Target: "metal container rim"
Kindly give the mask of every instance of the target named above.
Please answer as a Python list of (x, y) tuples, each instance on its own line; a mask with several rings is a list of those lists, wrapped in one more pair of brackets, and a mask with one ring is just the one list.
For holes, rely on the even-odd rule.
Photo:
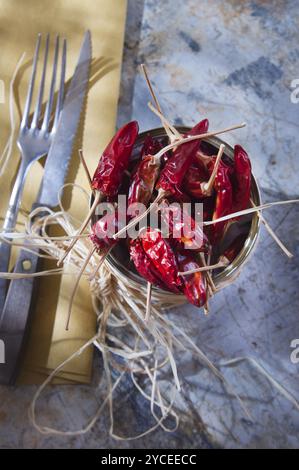
[[(260, 220), (258, 213), (254, 213), (252, 219), (250, 230), (248, 236), (242, 249), (233, 261), (233, 262), (212, 277), (216, 287), (219, 287), (234, 279), (239, 273), (248, 260), (254, 249), (258, 239), (260, 227)], [(111, 252), (107, 257), (106, 261), (115, 273), (119, 272), (121, 274), (129, 278), (137, 287), (141, 284), (144, 288), (146, 281), (132, 271), (121, 265)], [(224, 154), (230, 159), (234, 159), (234, 151), (231, 145), (216, 136), (202, 139), (203, 141), (213, 145), (216, 149), (222, 144), (226, 145)], [(138, 135), (135, 146), (142, 143), (142, 142), (147, 135), (161, 138), (166, 137), (165, 129), (160, 127), (144, 131)], [(256, 206), (261, 204), (261, 198), (259, 188), (254, 174), (252, 172), (251, 197)], [(185, 126), (176, 126), (176, 129), (181, 133), (186, 133), (192, 128)], [(154, 291), (169, 295), (169, 292), (154, 286)], [(172, 294), (177, 297), (183, 297), (183, 294)]]

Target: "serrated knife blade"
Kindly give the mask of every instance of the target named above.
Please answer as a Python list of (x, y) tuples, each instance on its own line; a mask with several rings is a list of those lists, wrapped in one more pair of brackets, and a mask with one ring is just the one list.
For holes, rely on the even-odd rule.
[(59, 190), (63, 185), (66, 177), (74, 143), (87, 90), (89, 78), (92, 51), (91, 46), (91, 36), (90, 31), (87, 31), (84, 36), (77, 65), (66, 95), (58, 123), (58, 127), (49, 151), (46, 161), (41, 190), (38, 199), (39, 205), (50, 207), (54, 207), (58, 205), (58, 196)]

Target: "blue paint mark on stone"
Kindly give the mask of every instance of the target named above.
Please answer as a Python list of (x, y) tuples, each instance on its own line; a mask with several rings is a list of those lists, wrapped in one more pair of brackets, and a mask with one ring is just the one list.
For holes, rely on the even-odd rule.
[(265, 18), (268, 16), (269, 12), (265, 7), (254, 2), (253, 1), (250, 5), (251, 9), (252, 9), (251, 14), (251, 16), (263, 18)]
[(224, 82), (230, 86), (236, 85), (246, 89), (251, 89), (262, 99), (267, 99), (271, 97), (272, 93), (270, 87), (282, 77), (283, 73), (280, 67), (271, 62), (268, 58), (262, 56), (258, 59), (247, 66), (234, 71), (227, 78)]
[(198, 52), (202, 49), (201, 48), (200, 44), (187, 33), (184, 31), (180, 31), (179, 34), (180, 36), (193, 52), (197, 53)]
[(176, 117), (174, 120), (174, 125), (177, 126), (182, 126), (184, 124), (182, 118), (180, 117)]

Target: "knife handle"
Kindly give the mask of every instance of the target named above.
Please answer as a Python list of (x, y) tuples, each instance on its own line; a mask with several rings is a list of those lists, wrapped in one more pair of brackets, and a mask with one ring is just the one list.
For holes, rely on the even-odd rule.
[[(7, 272), (8, 270), (10, 258), (11, 250), (11, 245), (3, 241), (4, 242), (0, 242), (0, 272)], [(1, 277), (0, 282), (0, 312), (1, 312), (5, 302), (5, 300), (8, 284), (8, 280)]]
[[(19, 366), (21, 362), (23, 349), (28, 329), (28, 325), (30, 316), (36, 277), (11, 280), (7, 293), (6, 299), (0, 321), (0, 338), (4, 341), (5, 351), (5, 363), (0, 365), (0, 383), (8, 385), (14, 383), (18, 372)], [(32, 273), (37, 272), (39, 264), (38, 249), (33, 249), (34, 252), (29, 252), (23, 249), (19, 254), (14, 270), (17, 273)]]

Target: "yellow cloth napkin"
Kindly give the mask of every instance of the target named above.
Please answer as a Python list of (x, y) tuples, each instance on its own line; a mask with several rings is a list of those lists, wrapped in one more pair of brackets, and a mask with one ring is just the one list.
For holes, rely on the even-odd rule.
[[(1, 20), (0, 37), (1, 41), (0, 76), (4, 82), (5, 102), (1, 105), (1, 113), (0, 141), (3, 148), (10, 131), (8, 93), (10, 81), (18, 59), (25, 50), (27, 55), (16, 82), (15, 92), (20, 98), (21, 107), (23, 105), (31, 70), (29, 60), (33, 55), (37, 34), (41, 32), (45, 41), (46, 34), (50, 32), (51, 42), (50, 64), (53, 56), (53, 45), (56, 34), (67, 39), (67, 79), (71, 76), (75, 67), (84, 33), (88, 29), (92, 32), (93, 62), (86, 112), (78, 134), (77, 144), (74, 149), (68, 180), (79, 184), (88, 190), (88, 184), (83, 170), (78, 159), (78, 149), (83, 145), (84, 152), (89, 168), (93, 171), (97, 163), (100, 153), (114, 133), (119, 87), (127, 0), (63, 0), (41, 1), (31, 0), (0, 0), (0, 16)], [(65, 332), (65, 324), (69, 297), (74, 283), (74, 276), (56, 277), (52, 276), (39, 280), (36, 301), (29, 337), (19, 378), (19, 383), (39, 383), (52, 370), (90, 338), (96, 332), (95, 316), (92, 310), (88, 283), (84, 279), (80, 284), (73, 310), (71, 329)], [(69, 383), (86, 382), (90, 381), (92, 352), (92, 347), (67, 365), (63, 372), (59, 374), (58, 381)], [(4, 176), (0, 177), (0, 213), (3, 218), (19, 160), (18, 151), (16, 145)], [(22, 201), (22, 208), (29, 210), (36, 197), (42, 174), (42, 166), (40, 161), (33, 166), (28, 176)], [(79, 191), (65, 194), (64, 202), (74, 216), (82, 220), (87, 209), (87, 202)], [(50, 268), (48, 262), (44, 266)]]

